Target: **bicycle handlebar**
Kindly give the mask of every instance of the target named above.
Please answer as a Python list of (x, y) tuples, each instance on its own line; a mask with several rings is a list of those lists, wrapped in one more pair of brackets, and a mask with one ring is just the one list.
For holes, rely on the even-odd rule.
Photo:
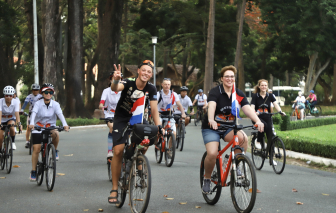
[[(56, 129), (60, 132), (63, 131), (64, 131), (64, 127), (62, 126), (56, 126), (46, 127), (34, 126), (34, 129), (38, 131), (50, 131)], [(70, 130), (70, 127), (69, 128)]]
[(251, 128), (255, 129), (259, 126), (255, 125), (252, 125), (246, 126), (234, 124), (233, 125), (223, 124), (217, 123), (218, 129), (219, 130), (226, 130), (230, 128), (238, 131), (244, 129)]
[(259, 112), (258, 111), (259, 115), (266, 114), (271, 116), (277, 114), (283, 114), (283, 112), (269, 113), (263, 112)]
[(112, 123), (114, 120), (114, 118), (100, 118), (100, 120), (102, 120), (107, 121)]

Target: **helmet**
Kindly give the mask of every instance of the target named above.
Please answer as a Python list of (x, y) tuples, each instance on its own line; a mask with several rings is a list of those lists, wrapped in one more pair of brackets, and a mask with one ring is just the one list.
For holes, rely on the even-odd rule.
[(6, 86), (3, 90), (3, 94), (6, 95), (14, 95), (15, 91), (14, 87), (10, 86)]
[(310, 93), (314, 93), (314, 90), (311, 90)]
[(180, 89), (180, 91), (188, 91), (189, 90), (188, 87), (184, 86), (183, 85)]
[(301, 90), (300, 92), (299, 90), (298, 95), (301, 96), (302, 94)]
[(37, 84), (32, 84), (31, 86), (31, 90), (40, 90), (40, 86)]
[(202, 93), (203, 91), (204, 90), (200, 89), (199, 88), (198, 93)]
[(44, 83), (42, 86), (41, 91), (42, 92), (48, 89), (52, 89), (50, 90), (54, 91), (54, 86), (52, 84), (48, 83)]

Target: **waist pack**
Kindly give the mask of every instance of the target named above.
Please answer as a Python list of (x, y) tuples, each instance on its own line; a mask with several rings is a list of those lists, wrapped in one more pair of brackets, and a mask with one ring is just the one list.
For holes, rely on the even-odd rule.
[(142, 124), (135, 124), (133, 127), (132, 135), (131, 138), (131, 142), (136, 144), (140, 144), (144, 139), (148, 139), (150, 140), (150, 144), (148, 145), (153, 145), (156, 140), (157, 140), (158, 128), (156, 125)]

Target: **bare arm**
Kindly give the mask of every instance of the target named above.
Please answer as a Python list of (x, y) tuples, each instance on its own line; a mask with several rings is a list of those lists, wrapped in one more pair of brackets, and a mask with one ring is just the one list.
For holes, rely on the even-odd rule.
[(0, 111), (0, 124), (1, 126), (2, 113), (2, 111)]
[(212, 129), (217, 130), (218, 128), (217, 123), (214, 119), (215, 112), (217, 103), (213, 101), (209, 101), (211, 102), (208, 102), (208, 116), (209, 124), (210, 128), (214, 128)]
[(103, 110), (104, 108), (104, 104), (100, 103), (99, 105), (99, 109)]
[(250, 105), (246, 105), (242, 107), (242, 109), (245, 115), (249, 117), (252, 121), (254, 121), (257, 126), (258, 126), (258, 130), (259, 132), (263, 132), (264, 130), (264, 124), (262, 123), (257, 115)]
[(197, 100), (195, 99), (193, 102), (193, 106), (194, 106)]
[(16, 123), (17, 125), (20, 121), (20, 118), (19, 111), (18, 111), (16, 112), (15, 113), (16, 119)]
[(184, 109), (181, 103), (179, 102), (181, 101), (177, 101), (176, 104), (181, 112), (182, 114), (182, 118), (185, 118), (186, 117)]
[(122, 91), (124, 89), (124, 85), (117, 82), (119, 82), (121, 78), (121, 67), (119, 63), (118, 65), (118, 69), (117, 67), (114, 63), (115, 72), (114, 70), (113, 80), (111, 84), (111, 90), (117, 92)]

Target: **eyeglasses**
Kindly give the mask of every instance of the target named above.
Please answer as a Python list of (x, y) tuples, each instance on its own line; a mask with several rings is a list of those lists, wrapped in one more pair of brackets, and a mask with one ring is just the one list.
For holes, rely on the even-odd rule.
[(225, 78), (230, 79), (228, 78), (234, 79), (236, 77), (234, 76), (222, 76)]
[(54, 91), (44, 91), (44, 94), (47, 95), (49, 94), (52, 95), (54, 94)]
[(5, 95), (5, 97), (13, 97), (13, 95)]

